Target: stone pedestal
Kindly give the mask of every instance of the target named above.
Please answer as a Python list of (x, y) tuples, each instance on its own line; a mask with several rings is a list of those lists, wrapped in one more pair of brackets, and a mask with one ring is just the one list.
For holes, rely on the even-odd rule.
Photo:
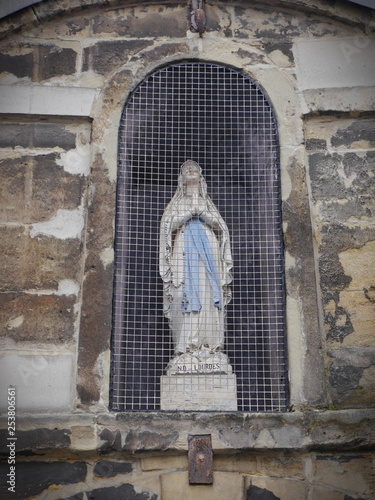
[(232, 374), (194, 375), (189, 375), (161, 376), (161, 410), (198, 411), (237, 411), (237, 405), (236, 375)]
[(220, 351), (214, 353), (202, 350), (183, 354), (171, 360), (166, 370), (167, 375), (161, 377), (161, 410), (198, 411), (237, 411), (237, 400), (236, 377), (232, 372), (232, 368), (226, 355)]

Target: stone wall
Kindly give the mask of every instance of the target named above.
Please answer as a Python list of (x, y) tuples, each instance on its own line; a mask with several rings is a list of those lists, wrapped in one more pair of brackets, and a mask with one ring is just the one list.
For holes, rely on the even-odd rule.
[[(202, 38), (190, 31), (187, 2), (46, 0), (3, 19), (0, 23), (0, 223), (2, 254), (0, 280), (1, 347), (0, 409), (5, 413), (2, 443), (6, 443), (7, 387), (14, 385), (17, 391), (18, 498), (68, 499), (111, 498), (207, 498), (343, 500), (375, 498), (371, 462), (374, 458), (375, 289), (374, 173), (374, 11), (345, 1), (332, 4), (319, 0), (206, 2), (207, 31)], [(162, 65), (189, 59), (211, 61), (243, 71), (261, 85), (273, 105), (279, 128), (286, 273), (287, 332), (290, 376), (291, 412), (285, 415), (141, 414), (112, 415), (108, 412), (113, 250), (118, 127), (122, 109), (131, 91), (149, 74)], [(214, 451), (214, 486), (187, 486), (187, 434), (212, 434)], [(5, 459), (9, 454), (5, 444), (2, 449)], [(10, 467), (6, 461), (2, 465), (2, 473)]]
[(374, 295), (375, 270), (373, 265), (375, 254), (373, 214), (374, 210), (373, 180), (374, 170), (375, 121), (371, 116), (355, 117), (327, 115), (306, 120), (305, 128), (315, 237), (319, 256), (318, 260), (323, 312), (324, 328), (327, 349), (325, 362), (328, 374), (328, 390), (330, 405), (335, 408), (368, 407), (373, 405), (375, 340)]
[[(299, 454), (291, 453), (259, 453), (238, 454), (234, 456), (214, 457), (214, 486), (188, 486), (188, 465), (186, 455), (168, 455), (162, 461), (153, 457), (138, 458), (115, 455), (111, 455), (104, 458), (90, 457), (87, 462), (80, 457), (61, 456), (59, 460), (45, 456), (36, 460), (20, 460), (17, 465), (19, 498), (47, 498), (53, 500), (124, 500), (156, 500), (160, 497), (164, 500), (209, 500), (223, 498), (229, 498), (235, 500), (278, 500), (300, 500), (306, 498), (321, 500), (354, 500), (360, 498), (373, 498), (374, 488), (372, 477), (374, 456), (369, 453), (343, 453), (339, 455), (330, 453)], [(2, 487), (2, 498), (6, 500), (15, 498)], [(2, 478), (6, 473), (6, 468), (0, 463)]]
[[(1, 274), (1, 336), (5, 352), (2, 363), (14, 383), (19, 389), (18, 405), (20, 410), (48, 410), (55, 404), (62, 410), (71, 409), (75, 390), (66, 374), (74, 372), (80, 303), (79, 294), (84, 262), (83, 248), (84, 211), (88, 189), (87, 177), (90, 171), (90, 124), (87, 120), (22, 118), (6, 118), (1, 121), (0, 130), (2, 146), (0, 171), (2, 192), (0, 240), (3, 270)], [(30, 391), (31, 386), (39, 391), (36, 400)], [(51, 379), (58, 393), (52, 391)]]
[[(64, 416), (26, 416), (18, 420), (18, 457), (16, 471), (18, 498), (36, 498), (54, 500), (75, 498), (84, 500), (97, 499), (155, 500), (198, 499), (275, 500), (328, 500), (373, 499), (375, 495), (373, 469), (375, 454), (372, 450), (375, 435), (373, 411), (346, 410), (341, 412), (294, 412), (282, 415), (244, 415), (233, 413), (193, 413), (188, 415), (180, 412), (147, 413), (107, 414)], [(186, 450), (189, 435), (200, 435), (208, 432), (212, 435), (214, 481), (212, 486), (188, 485), (189, 465)], [(6, 484), (0, 486), (1, 499), (11, 499), (13, 494), (6, 491)], [(4, 478), (9, 466), (2, 462), (0, 471)], [(5, 432), (1, 436), (1, 443), (6, 443)], [(6, 453), (5, 444), (0, 451)]]

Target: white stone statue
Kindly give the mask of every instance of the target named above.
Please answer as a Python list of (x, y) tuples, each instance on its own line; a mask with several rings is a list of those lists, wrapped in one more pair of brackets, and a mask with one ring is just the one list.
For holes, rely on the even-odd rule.
[(160, 238), (160, 274), (164, 283), (164, 314), (168, 318), (173, 337), (176, 359), (186, 353), (195, 354), (197, 370), (205, 373), (204, 364), (208, 359), (206, 355), (211, 354), (210, 366), (224, 356), (220, 353), (224, 343), (225, 307), (231, 299), (230, 284), (232, 280), (231, 270), (233, 266), (228, 228), (217, 209), (207, 194), (207, 187), (200, 167), (196, 162), (189, 160), (182, 165), (176, 193), (166, 208), (161, 221)]

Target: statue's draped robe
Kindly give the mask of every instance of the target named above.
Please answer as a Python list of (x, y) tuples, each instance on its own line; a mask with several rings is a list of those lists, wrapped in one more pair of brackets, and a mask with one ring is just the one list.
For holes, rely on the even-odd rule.
[(232, 262), (228, 229), (217, 209), (208, 196), (199, 198), (199, 217), (191, 214), (192, 199), (177, 192), (165, 210), (161, 223), (160, 246), (160, 273), (164, 282), (164, 314), (169, 319), (176, 353), (180, 353), (206, 346), (213, 350), (224, 347), (224, 321), (225, 307), (231, 297), (230, 287)]

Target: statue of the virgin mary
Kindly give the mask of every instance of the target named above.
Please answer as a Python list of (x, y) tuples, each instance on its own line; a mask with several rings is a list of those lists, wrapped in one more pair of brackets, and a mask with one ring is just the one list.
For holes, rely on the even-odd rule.
[(160, 238), (160, 274), (164, 283), (164, 314), (169, 320), (172, 332), (176, 356), (202, 350), (212, 353), (219, 352), (224, 345), (225, 309), (231, 298), (230, 290), (232, 261), (228, 228), (214, 204), (207, 194), (207, 187), (200, 167), (196, 162), (189, 160), (182, 165), (176, 192), (166, 208), (161, 221)]

